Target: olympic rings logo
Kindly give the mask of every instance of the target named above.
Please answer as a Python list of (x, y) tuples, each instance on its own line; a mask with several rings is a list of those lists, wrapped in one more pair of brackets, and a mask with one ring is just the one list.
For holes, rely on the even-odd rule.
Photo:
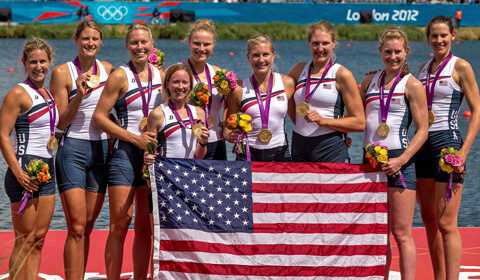
[(124, 16), (128, 14), (128, 9), (124, 6), (117, 7), (115, 6), (111, 6), (107, 7), (102, 5), (98, 7), (97, 12), (100, 16), (102, 16), (104, 20), (112, 20), (112, 19), (117, 21), (121, 20)]

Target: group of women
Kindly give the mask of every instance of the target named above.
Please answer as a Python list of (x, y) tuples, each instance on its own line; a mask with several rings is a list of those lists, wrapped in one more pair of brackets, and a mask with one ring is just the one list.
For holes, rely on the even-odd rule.
[[(480, 98), (472, 67), (464, 60), (451, 55), (451, 45), (456, 35), (451, 20), (444, 16), (435, 16), (426, 27), (426, 35), (435, 55), (421, 66), (418, 79), (411, 74), (406, 61), (410, 48), (404, 32), (397, 28), (388, 29), (380, 37), (379, 49), (385, 70), (365, 76), (359, 93), (355, 79), (348, 69), (333, 60), (337, 37), (333, 25), (324, 21), (313, 24), (307, 32), (312, 61), (295, 64), (287, 75), (274, 72), (275, 48), (268, 36), (256, 35), (247, 41), (247, 58), (254, 74), (238, 82), (237, 87), (224, 98), (213, 86), (213, 77), (220, 68), (207, 63), (215, 45), (215, 27), (211, 21), (202, 19), (193, 24), (187, 37), (191, 57), (164, 70), (147, 62), (154, 43), (149, 27), (136, 23), (127, 30), (125, 42), (131, 61), (114, 70), (111, 64), (96, 59), (103, 38), (101, 27), (93, 20), (82, 21), (77, 27), (74, 38), (78, 48), (78, 57), (53, 69), (50, 86), (51, 94), (43, 85), (55, 53), (43, 39), (34, 38), (25, 44), (21, 58), (28, 77), (7, 94), (0, 110), (0, 148), (9, 167), (4, 185), (11, 202), (12, 219), (16, 238), (9, 266), (17, 279), (36, 278), (39, 269), (41, 250), (54, 210), (55, 178), (57, 183), (68, 228), (64, 252), (65, 275), (67, 279), (83, 279), (88, 256), (90, 235), (103, 203), (108, 185), (110, 228), (105, 250), (106, 271), (108, 279), (120, 279), (125, 238), (135, 210), (133, 261), (134, 279), (147, 279), (151, 246), (150, 210), (148, 204), (149, 187), (142, 177), (142, 165), (154, 163), (155, 155), (145, 154), (146, 144), (153, 141), (159, 143), (159, 154), (164, 157), (226, 160), (225, 140), (234, 143), (240, 130), (223, 126), (225, 118), (239, 111), (252, 117), (252, 131), (248, 133), (252, 161), (283, 162), (287, 161), (345, 163), (350, 161), (346, 133), (365, 131), (364, 147), (376, 141), (388, 148), (389, 160), (381, 166), (388, 176), (401, 171), (402, 181), (388, 177), (389, 234), (393, 235), (399, 250), (402, 279), (415, 279), (416, 251), (411, 230), (416, 198), (420, 205), (436, 279), (458, 279), (462, 246), (457, 221), (463, 183), (462, 179), (455, 180), (451, 202), (446, 202), (448, 175), (438, 165), (441, 149), (450, 146), (462, 152), (464, 161), (453, 172), (463, 173), (466, 159), (480, 126)], [(41, 159), (50, 165), (52, 178), (46, 183), (33, 183), (23, 166), (33, 158)], [(201, 107), (192, 105), (187, 101), (194, 85), (201, 82), (210, 85), (210, 103)], [(464, 95), (473, 114), (464, 141), (460, 135), (456, 119)], [(291, 152), (286, 135), (284, 120), (287, 114), (294, 124)], [(17, 215), (24, 191), (33, 192), (21, 215)], [(55, 145), (46, 142), (56, 133), (62, 134), (54, 164)], [(413, 119), (416, 131), (414, 137), (408, 140), (408, 127)], [(192, 129), (197, 122), (203, 124), (197, 134)], [(15, 129), (15, 149), (9, 138)], [(391, 258), (389, 250), (386, 271), (387, 279)], [(117, 118), (110, 117), (113, 108)], [(239, 160), (247, 160), (247, 156), (241, 155)], [(25, 263), (16, 262), (20, 257)]]

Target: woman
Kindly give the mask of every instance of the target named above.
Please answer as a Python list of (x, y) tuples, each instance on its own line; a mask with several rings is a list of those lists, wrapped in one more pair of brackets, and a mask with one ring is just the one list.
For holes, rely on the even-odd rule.
[[(480, 101), (478, 88), (474, 73), (470, 64), (462, 59), (451, 55), (451, 45), (455, 38), (455, 30), (450, 18), (443, 16), (435, 16), (426, 27), (426, 34), (428, 41), (434, 52), (434, 58), (427, 61), (421, 65), (419, 79), (424, 83), (427, 90), (427, 95), (430, 123), (427, 141), (418, 154), (416, 160), (418, 184), (417, 198), (423, 222), (426, 229), (428, 245), (436, 279), (458, 279), (461, 259), (461, 237), (457, 227), (457, 220), (463, 186), (463, 179), (454, 180), (451, 202), (446, 202), (449, 174), (441, 170), (439, 165), (440, 151), (444, 148), (452, 147), (463, 154), (462, 164), (454, 169), (454, 173), (461, 174), (465, 171), (465, 162), (480, 127)], [(464, 95), (472, 114), (464, 142), (459, 132), (457, 118)]]
[[(426, 140), (428, 127), (425, 92), (421, 83), (411, 75), (405, 58), (409, 52), (408, 41), (403, 31), (397, 28), (390, 28), (380, 36), (380, 51), (385, 70), (366, 76), (362, 83), (360, 91), (362, 99), (365, 105), (366, 123), (364, 146), (377, 142), (388, 148), (388, 161), (381, 166), (388, 176), (388, 235), (393, 234), (399, 251), (400, 271), (403, 279), (415, 279), (416, 261), (416, 249), (412, 234), (412, 225), (415, 207), (415, 186), (416, 182), (414, 164), (412, 158)], [(388, 279), (391, 258), (390, 241), (388, 240), (387, 264), (384, 279)], [(416, 132), (409, 144), (408, 129), (413, 117)], [(397, 173), (399, 178), (392, 178)], [(365, 158), (365, 162), (369, 161)]]
[(224, 96), (219, 94), (216, 89), (212, 87), (214, 83), (213, 79), (216, 71), (221, 70), (219, 67), (208, 64), (206, 61), (212, 54), (215, 44), (215, 26), (211, 20), (199, 19), (191, 27), (186, 39), (190, 49), (190, 57), (182, 63), (189, 67), (194, 76), (194, 82), (192, 87), (202, 82), (210, 87), (209, 91), (211, 95), (209, 104), (205, 106), (205, 112), (207, 116), (209, 126), (212, 133), (207, 146), (207, 153), (204, 159), (227, 160), (226, 148), (222, 133), (223, 116), (219, 116), (223, 107)]
[[(291, 158), (286, 135), (284, 120), (287, 113), (288, 105), (288, 100), (293, 96), (294, 88), (294, 82), (292, 78), (278, 73), (273, 73), (271, 68), (274, 64), (275, 52), (273, 43), (266, 35), (257, 35), (250, 38), (247, 43), (247, 58), (254, 74), (250, 77), (238, 82), (238, 86), (227, 97), (227, 117), (240, 111), (244, 114), (251, 116), (252, 131), (248, 133), (252, 161), (277, 162), (290, 162)], [(225, 127), (224, 132), (224, 136), (229, 142), (233, 143), (237, 140), (238, 129), (231, 130)], [(245, 154), (240, 154), (240, 160), (247, 160)], [(295, 117), (290, 116), (292, 120)]]
[[(108, 189), (110, 212), (110, 228), (105, 251), (105, 260), (108, 279), (119, 279), (122, 265), (124, 241), (133, 215), (133, 203), (135, 199), (135, 217), (134, 230), (135, 234), (132, 254), (135, 279), (146, 279), (149, 264), (151, 243), (151, 236), (149, 212), (147, 201), (149, 189), (142, 177), (143, 154), (142, 150), (146, 150), (145, 144), (152, 141), (156, 141), (154, 133), (144, 131), (148, 113), (161, 103), (161, 83), (164, 73), (148, 63), (148, 55), (153, 46), (153, 40), (150, 30), (147, 26), (136, 23), (129, 27), (126, 35), (125, 44), (131, 58), (129, 62), (115, 70), (108, 79), (94, 113), (94, 121), (97, 126), (111, 136), (116, 138), (108, 164)], [(117, 111), (118, 125), (109, 119), (109, 114), (113, 107)]]
[(51, 90), (60, 114), (57, 128), (65, 131), (56, 158), (56, 171), (59, 191), (66, 219), (68, 232), (64, 250), (64, 261), (65, 275), (67, 279), (83, 279), (89, 251), (90, 235), (94, 227), (94, 223), (100, 212), (104, 201), (107, 184), (107, 171), (106, 160), (108, 149), (108, 135), (92, 124), (92, 116), (108, 76), (114, 70), (110, 63), (96, 60), (95, 56), (98, 54), (103, 37), (103, 33), (99, 24), (94, 19), (88, 19), (78, 24), (74, 35), (74, 39), (78, 47), (78, 55), (74, 60), (61, 65), (54, 68), (50, 84)]
[[(169, 67), (166, 72), (163, 88), (163, 97), (165, 102), (153, 110), (149, 115), (147, 125), (148, 131), (157, 134), (157, 138), (160, 148), (160, 153), (162, 157), (169, 158), (178, 158), (201, 159), (205, 157), (208, 148), (207, 141), (210, 135), (210, 130), (203, 124), (198, 132), (194, 132), (194, 125), (198, 123), (205, 123), (205, 111), (199, 107), (187, 104), (188, 97), (192, 88), (193, 82), (193, 75), (188, 67), (182, 64), (177, 64)], [(145, 164), (152, 164), (154, 161), (154, 155), (145, 154)], [(198, 133), (199, 139), (194, 133)]]
[[(295, 115), (294, 128), (292, 136), (292, 160), (299, 162), (333, 162), (346, 163), (350, 162), (344, 134), (350, 132), (362, 132), (365, 128), (365, 118), (361, 99), (358, 93), (357, 83), (349, 70), (337, 63), (333, 62), (332, 55), (337, 42), (336, 32), (331, 24), (326, 21), (320, 21), (310, 26), (307, 33), (308, 41), (312, 57), (312, 62), (299, 62), (290, 70), (289, 75), (294, 79), (296, 86), (294, 98), (290, 100), (289, 115)], [(348, 117), (342, 118), (346, 106)]]
[[(53, 154), (57, 144), (54, 134), (55, 127), (58, 122), (58, 112), (52, 97), (44, 85), (54, 54), (53, 50), (47, 42), (39, 38), (33, 38), (25, 44), (21, 60), (27, 74), (27, 79), (10, 90), (3, 101), (0, 111), (0, 148), (9, 168), (6, 173), (4, 185), (11, 204), (11, 214), (15, 237), (15, 242), (9, 263), (10, 279), (38, 279), (41, 257), (41, 252), (50, 223), (53, 215), (55, 203), (55, 184)], [(47, 182), (41, 183), (31, 181), (25, 167), (32, 159), (39, 159), (48, 164), (51, 177)], [(22, 205), (23, 191), (32, 193), (25, 206)], [(13, 129), (15, 129), (15, 149), (12, 145), (10, 137)]]

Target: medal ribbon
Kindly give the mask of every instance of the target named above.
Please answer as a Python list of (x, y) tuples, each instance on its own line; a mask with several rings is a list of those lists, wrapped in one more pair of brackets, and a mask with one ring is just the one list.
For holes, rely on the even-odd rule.
[(311, 69), (309, 66), (308, 73), (306, 82), (305, 93), (305, 102), (308, 103), (313, 95), (313, 94), (318, 88), (322, 82), (328, 72), (333, 65), (333, 63), (331, 59), (325, 68), (320, 79), (315, 87), (311, 92), (310, 90), (311, 70)]
[[(51, 136), (55, 136), (55, 124), (56, 116), (55, 103), (53, 98), (49, 91), (46, 88), (45, 90), (47, 94), (50, 99), (50, 101), (46, 99), (45, 97), (38, 87), (28, 78), (26, 80), (30, 87), (34, 89), (44, 100), (47, 106), (49, 114), (50, 120), (50, 128)], [(50, 107), (50, 103), (51, 101), (52, 107), (53, 108)]]
[[(170, 100), (169, 99), (168, 104), (169, 108), (171, 109), (175, 117), (179, 123), (183, 128), (188, 128), (186, 124), (183, 121), (178, 112), (176, 108)], [(191, 127), (190, 126), (190, 130), (192, 128), (194, 124), (194, 120), (190, 109), (188, 105), (186, 104), (185, 104)]]
[(381, 119), (382, 123), (386, 122), (389, 110), (391, 99), (393, 95), (394, 91), (395, 88), (400, 79), (400, 77), (402, 73), (403, 67), (402, 67), (398, 73), (389, 91), (388, 98), (387, 96), (386, 105), (384, 102), (384, 98), (385, 78), (386, 74), (385, 70), (382, 72), (381, 77), (380, 86), (379, 84), (380, 90), (380, 105)]
[(148, 69), (148, 86), (147, 90), (148, 94), (148, 100), (146, 100), (145, 94), (142, 86), (137, 72), (132, 62), (130, 60), (128, 64), (128, 65), (134, 76), (140, 93), (142, 98), (142, 108), (144, 117), (148, 117), (148, 107), (151, 99), (152, 91), (152, 72), (150, 68), (147, 63)]
[[(213, 98), (212, 89), (212, 85), (210, 73), (209, 69), (207, 65), (205, 65), (205, 69), (206, 77), (209, 89), (208, 90), (210, 94), (209, 101), (207, 105), (205, 108), (206, 120), (207, 128), (210, 128), (209, 118), (210, 114), (209, 114), (212, 104), (212, 96)], [(202, 83), (202, 82), (199, 77), (198, 74), (193, 66), (190, 61), (190, 59), (187, 60), (189, 65), (192, 70), (192, 72), (197, 83)]]
[[(82, 72), (78, 58), (77, 56), (73, 61), (74, 66), (75, 65), (77, 72), (77, 73), (79, 77), (82, 73)], [(95, 60), (94, 66), (92, 71), (92, 75), (96, 75), (97, 73), (97, 65)]]
[(258, 85), (254, 75), (251, 76), (252, 82), (255, 92), (260, 111), (262, 126), (262, 128), (266, 129), (268, 128), (269, 114), (273, 84), (273, 73), (271, 73), (269, 79), (267, 87), (267, 92), (265, 108), (263, 105), (261, 95), (258, 89)]
[(432, 109), (433, 98), (435, 85), (439, 76), (441, 72), (448, 62), (452, 57), (451, 51), (448, 56), (444, 59), (439, 67), (433, 80), (431, 86), (430, 85), (430, 78), (434, 61), (434, 58), (431, 62), (428, 67), (426, 81), (426, 85), (425, 87), (427, 96), (427, 100), (428, 110)]

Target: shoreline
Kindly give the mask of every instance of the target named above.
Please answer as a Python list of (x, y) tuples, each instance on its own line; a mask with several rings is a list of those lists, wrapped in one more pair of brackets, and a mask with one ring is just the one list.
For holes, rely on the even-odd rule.
[[(274, 22), (270, 23), (215, 23), (217, 36), (216, 40), (246, 40), (252, 36), (258, 34), (264, 34), (268, 36), (273, 40), (306, 40), (306, 31), (309, 25), (280, 22)], [(63, 24), (47, 24), (29, 23), (27, 24), (8, 24), (4, 26), (0, 26), (0, 38), (27, 38), (31, 36), (40, 37), (46, 39), (71, 39), (77, 23)], [(339, 41), (355, 40), (364, 41), (378, 40), (379, 35), (386, 29), (397, 25), (387, 24), (359, 24), (355, 25), (337, 24), (333, 24), (338, 34)], [(180, 40), (184, 38), (188, 31), (190, 24), (186, 23), (179, 23), (169, 26), (151, 25), (152, 34), (155, 39), (175, 39)], [(129, 25), (103, 25), (104, 39), (124, 39), (125, 33)], [(478, 27), (462, 27), (456, 30), (457, 34), (456, 40), (463, 41), (480, 40), (480, 26)], [(413, 26), (408, 24), (401, 27), (406, 33), (410, 41), (425, 41), (424, 27)]]

